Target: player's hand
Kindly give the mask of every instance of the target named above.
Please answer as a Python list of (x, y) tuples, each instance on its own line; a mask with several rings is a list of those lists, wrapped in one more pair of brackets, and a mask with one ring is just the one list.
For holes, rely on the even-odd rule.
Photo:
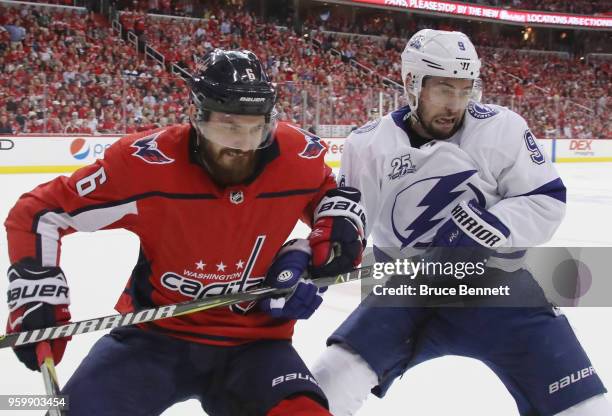
[(308, 241), (304, 239), (296, 239), (288, 242), (282, 247), (267, 274), (264, 285), (281, 289), (292, 289), (288, 295), (264, 299), (259, 303), (260, 309), (276, 318), (287, 319), (308, 319), (322, 303), (322, 294), (327, 288), (320, 289), (309, 280), (303, 277), (310, 263), (311, 253)]
[(338, 275), (349, 271), (358, 266), (361, 262), (363, 250), (365, 246), (364, 233), (366, 222), (365, 210), (359, 203), (362, 194), (356, 189), (349, 187), (341, 187), (327, 192), (316, 209), (314, 217), (314, 224), (308, 238), (312, 251), (310, 273), (313, 278)]
[[(11, 333), (30, 330), (59, 325), (69, 322), (71, 316), (68, 308), (69, 302), (69, 291), (65, 277), (60, 267), (43, 267), (32, 261), (24, 261), (13, 264), (8, 270), (9, 285), (7, 290), (8, 296), (9, 316), (7, 324), (7, 332)], [(40, 370), (36, 353), (36, 343), (13, 348), (17, 356), (30, 370)], [(67, 337), (50, 341), (51, 348), (55, 364), (60, 362), (65, 350), (67, 342), (72, 337)]]
[(496, 216), (479, 205), (475, 199), (470, 201), (462, 201), (453, 208), (450, 219), (445, 222), (438, 230), (432, 241), (431, 248), (426, 252), (430, 261), (464, 261), (481, 262), (487, 260), (497, 247), (504, 245), (510, 235), (510, 231), (504, 223)]

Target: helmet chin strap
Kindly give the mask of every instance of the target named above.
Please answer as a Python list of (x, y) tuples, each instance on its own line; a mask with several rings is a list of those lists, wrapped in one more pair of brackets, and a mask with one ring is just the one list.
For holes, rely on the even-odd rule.
[(436, 139), (436, 136), (430, 130), (422, 121), (422, 119), (419, 113), (420, 113), (420, 107), (417, 107), (417, 109), (415, 112), (411, 112), (409, 117), (409, 121), (413, 129), (417, 126), (415, 125), (420, 125), (421, 129), (427, 134), (431, 137), (427, 137), (432, 140)]
[(422, 126), (421, 120), (418, 114), (418, 110), (417, 108), (417, 112), (411, 112), (409, 117), (409, 121), (413, 127), (417, 124), (421, 124)]
[[(203, 143), (202, 141), (206, 139), (200, 131), (194, 119), (194, 112), (200, 111), (192, 104), (190, 107), (189, 117), (190, 123), (192, 127), (196, 133), (195, 148), (199, 161), (202, 162), (202, 151)], [(204, 114), (205, 117), (208, 118), (210, 114)]]
[(192, 126), (196, 133), (195, 145), (195, 149), (196, 156), (198, 161), (202, 167), (209, 172), (211, 172), (210, 166), (205, 157), (204, 156), (204, 144), (207, 139), (203, 135), (199, 130), (197, 126), (193, 121), (192, 117), (190, 115), (190, 119)]

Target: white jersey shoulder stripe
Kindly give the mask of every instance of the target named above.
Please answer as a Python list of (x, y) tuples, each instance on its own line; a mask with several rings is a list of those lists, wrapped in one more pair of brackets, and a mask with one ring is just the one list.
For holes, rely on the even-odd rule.
[(103, 228), (119, 220), (129, 214), (138, 214), (137, 203), (134, 201), (123, 204), (107, 207), (88, 210), (72, 216), (68, 213), (48, 212), (40, 216), (36, 227), (36, 231), (40, 239), (41, 258), (43, 266), (56, 266), (59, 241), (59, 229), (64, 230), (70, 228), (80, 231), (92, 232)]

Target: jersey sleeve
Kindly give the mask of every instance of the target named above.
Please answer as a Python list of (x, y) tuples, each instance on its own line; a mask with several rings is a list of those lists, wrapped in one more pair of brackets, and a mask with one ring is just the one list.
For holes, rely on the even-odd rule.
[(549, 241), (565, 216), (566, 189), (555, 168), (522, 117), (512, 112), (505, 124), (502, 139), (492, 157), (493, 172), (496, 176), (499, 194), (503, 199), (488, 209), (495, 215), (509, 228), (511, 233), (506, 245), (516, 247), (529, 247), (542, 244)]
[(36, 259), (42, 266), (57, 266), (59, 262), (62, 236), (77, 231), (85, 231), (90, 232), (102, 229), (117, 228), (131, 229), (137, 213), (136, 201), (130, 201), (130, 197), (133, 193), (133, 178), (135, 174), (128, 169), (123, 149), (123, 144), (121, 140), (106, 150), (104, 158), (78, 170), (69, 177), (61, 176), (36, 188), (20, 197), (16, 204), (10, 211), (5, 223), (7, 235), (10, 261), (13, 263), (27, 257)]
[(365, 152), (360, 148), (366, 138), (352, 133), (345, 142), (342, 155), (338, 182), (339, 186), (348, 186), (356, 188), (360, 191), (362, 196), (361, 203), (366, 213), (367, 221), (365, 232), (366, 239), (372, 231), (370, 224), (373, 224), (378, 214), (380, 197), (380, 186), (376, 179), (378, 175), (376, 171), (376, 165), (373, 159), (366, 162), (361, 155)]

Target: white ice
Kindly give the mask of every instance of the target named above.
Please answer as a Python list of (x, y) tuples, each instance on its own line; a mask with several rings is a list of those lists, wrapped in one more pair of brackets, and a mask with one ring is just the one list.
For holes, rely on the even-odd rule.
[[(514, 402), (501, 383), (489, 369), (476, 360), (457, 357), (446, 357), (427, 362), (412, 369), (392, 387), (383, 401), (372, 396), (358, 414), (363, 416), (400, 415), (438, 416), (442, 415), (501, 416), (518, 414)], [(137, 258), (138, 246), (137, 238), (124, 230), (98, 232), (94, 234), (80, 233), (66, 237), (63, 244), (61, 265), (66, 273), (71, 287), (72, 311), (73, 319), (80, 320), (115, 313), (113, 306), (125, 283)], [(567, 217), (550, 244), (561, 246), (612, 246), (612, 164), (600, 163), (560, 164), (558, 168), (569, 190)], [(308, 321), (298, 323), (294, 343), (307, 364), (312, 364), (325, 347), (325, 339), (359, 302), (359, 285), (350, 284), (334, 287), (328, 291), (321, 309)], [(565, 312), (604, 383), (612, 384), (612, 340), (608, 329), (612, 320), (612, 308), (565, 308)], [(0, 394), (42, 394), (44, 390), (40, 373), (31, 372), (20, 363), (8, 348), (0, 351)], [(27, 175), (0, 175), (0, 218), (4, 219), (19, 196), (41, 183), (52, 179), (55, 175)], [(63, 360), (58, 367), (58, 375), (61, 383), (66, 381), (102, 333), (76, 335), (69, 344)], [(179, 415), (203, 415), (198, 401), (191, 400), (176, 405), (164, 412), (164, 416)], [(1, 226), (0, 235), (0, 271), (4, 272), (9, 267), (5, 231)], [(43, 413), (23, 411), (6, 412), (1, 413), (23, 416)], [(297, 236), (305, 236), (308, 230), (302, 224), (293, 232)], [(7, 307), (0, 307), (0, 321), (3, 326), (7, 315)], [(0, 290), (4, 294), (8, 280), (0, 277)]]

